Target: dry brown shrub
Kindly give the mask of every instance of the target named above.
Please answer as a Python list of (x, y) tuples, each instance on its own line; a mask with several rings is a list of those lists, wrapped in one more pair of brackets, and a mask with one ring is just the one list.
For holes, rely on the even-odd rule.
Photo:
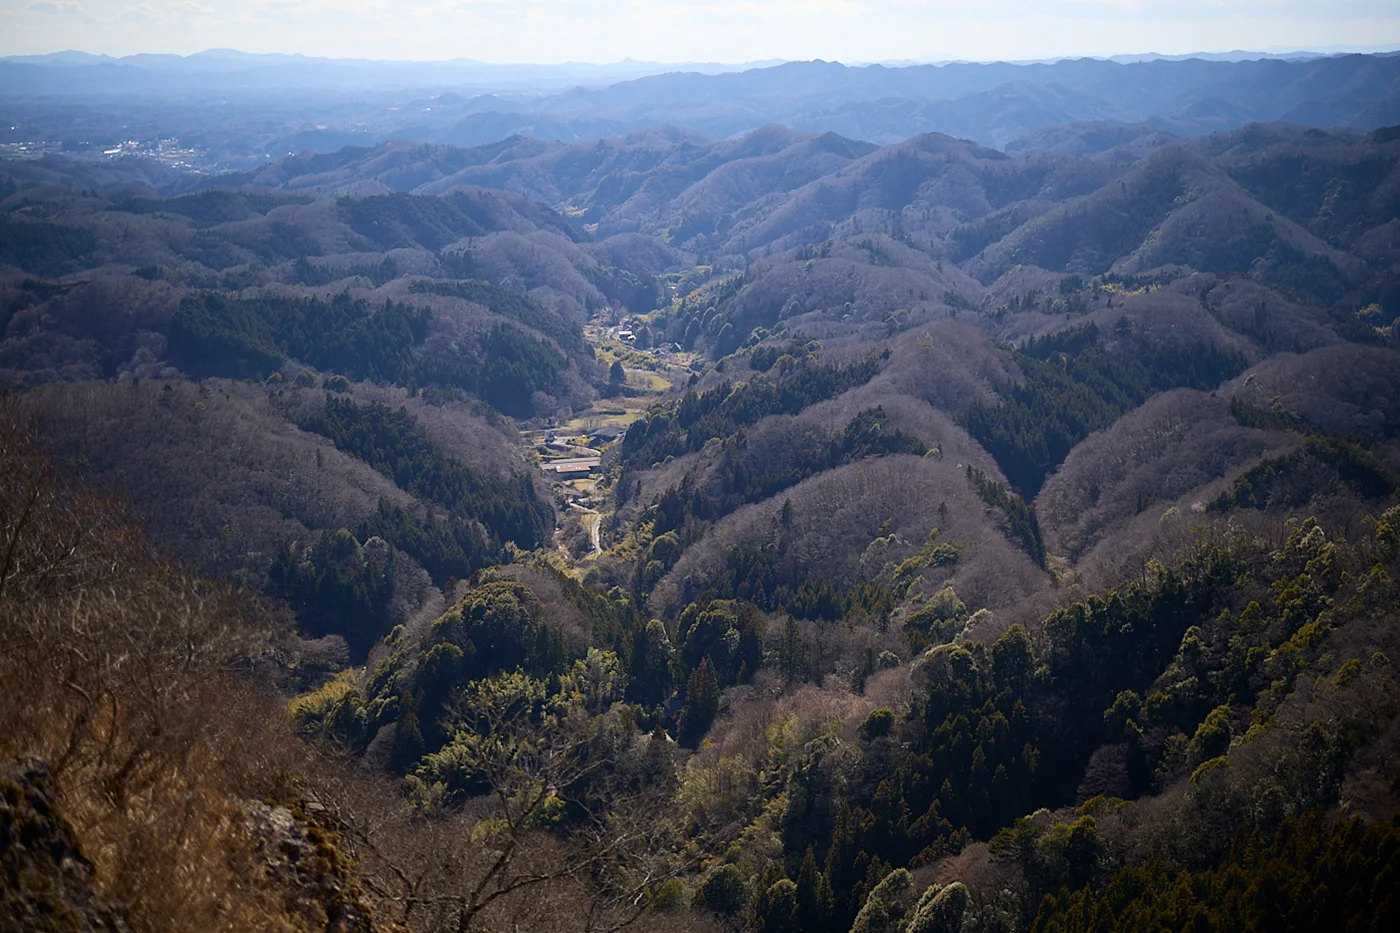
[(279, 726), (275, 709), (242, 673), (262, 651), (268, 636), (247, 600), (227, 588), (196, 581), (152, 560), (141, 538), (110, 502), (55, 477), (51, 466), (34, 445), (35, 427), (12, 396), (0, 397), (0, 543), (0, 722), (0, 757), (37, 756), (49, 764), (63, 813), (77, 832), (103, 894), (139, 931), (277, 929), (287, 920), (271, 892), (256, 886), (256, 866), (239, 856), (250, 844), (236, 800), (264, 792), (285, 779), (298, 757), (297, 746)]

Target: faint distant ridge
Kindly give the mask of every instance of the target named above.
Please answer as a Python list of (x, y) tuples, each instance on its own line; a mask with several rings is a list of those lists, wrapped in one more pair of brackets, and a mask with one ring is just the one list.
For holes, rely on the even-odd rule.
[(834, 132), (846, 137), (887, 145), (922, 133), (937, 132), (1000, 148), (1025, 135), (1047, 127), (1081, 123), (1146, 124), (1173, 135), (1193, 136), (1234, 129), (1252, 122), (1286, 122), (1366, 131), (1400, 122), (1400, 56), (1351, 55), (1305, 59), (1264, 58), (1245, 61), (1157, 60), (1123, 63), (1099, 59), (1071, 59), (1048, 64), (976, 63), (890, 67), (878, 65), (852, 67), (832, 62), (789, 62), (773, 67), (710, 75), (677, 72), (650, 76), (595, 89), (574, 89), (506, 107), (462, 102), (457, 121), (442, 130), (400, 134), (421, 141), (469, 145), (491, 141), (516, 133), (567, 142), (672, 123), (726, 139), (771, 123), (806, 132)]
[(1146, 53), (1140, 54), (1118, 54), (1106, 56), (1106, 60), (1125, 64), (1147, 61), (1182, 61), (1194, 58), (1207, 61), (1228, 62), (1267, 60), (1299, 61), (1356, 54), (1379, 55), (1391, 55), (1400, 54), (1400, 50), (1390, 44), (1369, 46), (1333, 46), (1310, 49), (1291, 49), (1273, 48), (1266, 50), (1235, 50), (1220, 52), (1198, 52), (1183, 54)]
[[(1400, 54), (1399, 50), (1389, 44), (1365, 47), (1348, 47), (1305, 49), (1236, 50), (1213, 52), (1200, 51), (1185, 53), (1118, 53), (1110, 55), (1087, 55), (1053, 56), (1041, 58), (999, 60), (1000, 63), (1019, 65), (1047, 64), (1084, 59), (1129, 64), (1152, 61), (1184, 61), (1192, 59), (1219, 62), (1236, 62), (1266, 60), (1281, 60), (1298, 61), (1352, 54)], [(846, 62), (852, 66), (881, 65), (885, 67), (907, 67), (924, 65), (977, 64), (990, 63), (982, 60), (960, 59), (907, 59), (900, 59)]]
[(713, 74), (781, 64), (781, 59), (737, 63), (699, 62), (657, 62), (628, 59), (609, 63), (571, 62), (552, 64), (486, 62), (468, 58), (434, 61), (312, 57), (297, 53), (248, 53), (231, 49), (211, 49), (188, 55), (147, 53), (118, 57), (71, 50), (35, 55), (0, 57), (0, 65), (38, 66), (68, 74), (63, 78), (50, 78), (47, 90), (82, 92), (82, 71), (74, 84), (72, 70), (103, 66), (107, 75), (118, 69), (122, 76), (119, 90), (159, 90), (160, 79), (171, 74), (237, 77), (239, 86), (267, 87), (274, 86), (339, 88), (351, 87), (434, 87), (469, 84), (498, 87), (523, 86), (545, 89), (584, 84), (597, 85), (673, 71)]
[[(440, 60), (409, 60), (310, 56), (300, 53), (252, 53), (234, 49), (213, 48), (186, 55), (170, 53), (138, 53), (120, 57), (71, 49), (39, 54), (0, 56), (0, 62), (74, 66), (116, 63), (146, 67), (160, 65), (206, 67), (218, 61), (230, 67), (255, 64), (302, 63), (435, 67), (445, 65), (479, 67), (485, 69), (595, 69), (600, 72), (632, 70), (660, 73), (683, 71), (702, 73), (724, 73), (776, 66), (791, 60), (778, 58), (740, 62), (655, 61), (626, 58), (613, 62), (574, 61), (559, 63), (495, 63), (466, 57)], [(841, 64), (851, 67), (878, 65), (889, 68), (981, 64), (1031, 65), (1088, 59), (1127, 64), (1151, 61), (1184, 61), (1192, 59), (1219, 62), (1271, 60), (1297, 61), (1356, 54), (1375, 55), (1400, 55), (1400, 47), (1386, 44), (1366, 46), (1320, 46), (1309, 49), (1276, 47), (1262, 50), (1197, 51), (1185, 53), (1117, 53), (1109, 55), (1068, 55), (1026, 59), (925, 59), (915, 58), (848, 61)]]

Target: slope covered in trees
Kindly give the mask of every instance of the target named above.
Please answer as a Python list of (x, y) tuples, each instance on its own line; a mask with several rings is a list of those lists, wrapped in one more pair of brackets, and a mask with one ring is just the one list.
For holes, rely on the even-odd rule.
[(1238, 374), (1244, 368), (1242, 359), (1207, 347), (1167, 348), (1140, 346), (1121, 362), (1098, 347), (1098, 330), (1091, 325), (1089, 331), (1031, 342), (1016, 358), (1026, 378), (1023, 384), (1007, 388), (1004, 400), (995, 405), (974, 405), (962, 417), (969, 432), (995, 457), (1012, 484), (1028, 498), (1034, 498), (1046, 478), (1084, 437), (1113, 423), (1118, 417), (1156, 392), (1175, 387), (1210, 388)]
[[(176, 380), (164, 383), (52, 385), (26, 399), (59, 462), (131, 504), (154, 541), (169, 555), (206, 574), (229, 577), (287, 599), (310, 635), (344, 637), (360, 659), (386, 631), (438, 598), (433, 587), (443, 587), (501, 559), (508, 541), (532, 547), (549, 536), (554, 520), (551, 507), (536, 491), (508, 436), (465, 409), (436, 411), (402, 393), (360, 385), (351, 397), (310, 387), (251, 386), (214, 379), (197, 384)], [(468, 461), (451, 452), (468, 439)]]
[(1383, 929), (1395, 924), (1394, 904), (1386, 880), (1393, 869), (1396, 850), (1395, 826), (1371, 825), (1348, 819), (1328, 827), (1319, 817), (1286, 820), (1270, 843), (1257, 831), (1245, 838), (1222, 866), (1174, 876), (1159, 865), (1128, 869), (1114, 876), (1099, 899), (1088, 888), (1044, 902), (1033, 929), (1046, 932), (1097, 929), (1108, 923), (1119, 929), (1178, 927), (1188, 923), (1243, 930), (1333, 927), (1350, 930)]
[(552, 517), (549, 508), (538, 501), (534, 486), (527, 475), (516, 476), (513, 482), (502, 482), (438, 451), (408, 412), (402, 408), (396, 411), (382, 405), (357, 406), (353, 401), (327, 397), (324, 412), (305, 422), (306, 429), (331, 439), (339, 449), (362, 460), (382, 473), (391, 476), (401, 488), (442, 507), (461, 519), (479, 522), (501, 543), (509, 541), (528, 551), (542, 545)]
[(547, 206), (503, 193), (471, 189), (443, 198), (397, 195), (341, 199), (226, 187), (163, 198), (114, 189), (28, 187), (15, 193), (5, 211), (5, 275), (3, 368), (8, 377), (36, 384), (56, 378), (166, 376), (171, 366), (188, 375), (295, 376), (301, 367), (384, 383), (459, 389), (515, 416), (549, 415), (587, 401), (605, 378), (580, 334), (585, 317), (614, 301), (628, 301), (647, 311), (656, 303), (656, 275), (669, 261), (616, 251), (589, 252), (588, 236)]

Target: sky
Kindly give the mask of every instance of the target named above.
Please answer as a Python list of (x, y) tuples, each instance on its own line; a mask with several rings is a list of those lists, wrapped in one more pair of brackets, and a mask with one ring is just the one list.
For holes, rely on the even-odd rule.
[(35, 54), (70, 49), (121, 56), (136, 53), (188, 54), (211, 48), (349, 58), (436, 60), (460, 58), (513, 63), (612, 62), (621, 60), (746, 62), (771, 59), (860, 61), (1021, 60), (1067, 56), (1248, 50), (1260, 51), (1400, 48), (1400, 3), (1395, 0), (742, 0), (225, 0), (0, 0), (0, 55)]

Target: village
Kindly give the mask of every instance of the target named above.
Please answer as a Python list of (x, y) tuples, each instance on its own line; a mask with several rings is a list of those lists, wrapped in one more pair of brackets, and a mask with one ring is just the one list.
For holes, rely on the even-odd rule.
[(605, 499), (598, 486), (604, 481), (603, 462), (608, 449), (622, 439), (631, 423), (679, 380), (688, 376), (696, 357), (675, 343), (645, 347), (647, 332), (644, 319), (622, 316), (598, 319), (585, 327), (585, 335), (604, 364), (621, 368), (621, 379), (613, 379), (610, 393), (565, 422), (551, 419), (542, 427), (522, 432), (527, 448), (550, 483), (566, 519), (575, 515), (590, 539), (589, 557), (603, 550), (601, 536), (602, 514), (597, 510)]

